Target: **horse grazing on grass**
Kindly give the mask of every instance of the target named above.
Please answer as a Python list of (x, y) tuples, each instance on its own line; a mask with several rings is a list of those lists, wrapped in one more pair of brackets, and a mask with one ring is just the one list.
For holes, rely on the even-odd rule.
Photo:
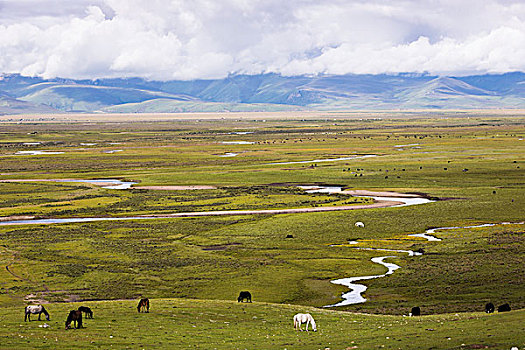
[(89, 307), (81, 306), (78, 309), (78, 311), (84, 312), (87, 318), (93, 319), (93, 314), (92, 310)]
[(252, 302), (251, 299), (252, 297), (250, 292), (246, 291), (241, 291), (237, 300), (239, 301), (237, 302), (243, 302), (244, 299), (251, 303)]
[(317, 331), (316, 324), (313, 318), (309, 313), (305, 314), (301, 313), (298, 313), (293, 317), (294, 325), (295, 330), (298, 330), (302, 331), (301, 324), (306, 323), (306, 331), (308, 331), (308, 325), (311, 324), (312, 328), (313, 331)]
[(493, 303), (490, 302), (485, 305), (485, 312), (488, 313), (493, 313), (495, 309), (495, 307)]
[(505, 304), (498, 306), (497, 311), (500, 312), (506, 312), (511, 311), (511, 308), (509, 304), (507, 303), (505, 303)]
[(141, 298), (137, 307), (138, 312), (140, 313), (141, 311), (145, 312), (149, 312), (149, 299), (147, 298), (143, 298), (142, 300)]
[(49, 313), (47, 311), (42, 305), (30, 305), (25, 307), (25, 320), (26, 322), (29, 318), (29, 321), (31, 321), (30, 316), (32, 314), (38, 314), (38, 320), (40, 321), (41, 314), (44, 313), (46, 317), (46, 320), (49, 321), (50, 319)]
[(409, 316), (421, 316), (421, 311), (420, 307), (417, 306), (412, 308), (410, 314), (409, 312)]
[(65, 323), (65, 328), (66, 330), (71, 328), (71, 322), (75, 323), (74, 324), (74, 328), (83, 328), (82, 323), (82, 312), (78, 310), (71, 310), (69, 314)]

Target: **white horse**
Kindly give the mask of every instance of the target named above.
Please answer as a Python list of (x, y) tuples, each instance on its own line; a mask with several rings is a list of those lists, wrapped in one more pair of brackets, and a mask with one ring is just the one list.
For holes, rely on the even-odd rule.
[(301, 313), (297, 313), (293, 318), (294, 324), (294, 328), (297, 330), (301, 330), (302, 332), (301, 324), (306, 323), (306, 331), (308, 331), (308, 325), (311, 324), (313, 331), (317, 331), (316, 326), (316, 324), (313, 318), (309, 313), (305, 314)]
[(50, 319), (49, 314), (45, 308), (41, 305), (30, 305), (25, 307), (25, 320), (26, 322), (29, 318), (29, 321), (31, 321), (30, 316), (32, 314), (38, 314), (38, 320), (40, 321), (41, 314), (44, 313), (46, 317), (46, 320), (49, 321)]

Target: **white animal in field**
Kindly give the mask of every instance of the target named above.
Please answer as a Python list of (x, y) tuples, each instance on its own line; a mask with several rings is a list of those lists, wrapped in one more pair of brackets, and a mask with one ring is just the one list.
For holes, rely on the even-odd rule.
[(355, 226), (358, 227), (365, 227), (364, 223), (359, 221), (355, 223)]
[(25, 307), (25, 320), (26, 322), (29, 318), (29, 321), (31, 321), (30, 316), (32, 314), (38, 314), (38, 320), (40, 321), (41, 314), (44, 313), (47, 321), (51, 320), (50, 319), (49, 313), (47, 311), (42, 305), (30, 305)]
[(312, 328), (313, 331), (317, 331), (316, 324), (313, 318), (309, 313), (305, 314), (301, 313), (297, 313), (293, 318), (294, 322), (294, 328), (297, 330), (301, 330), (302, 332), (301, 324), (306, 323), (306, 331), (308, 331), (308, 325), (311, 324)]

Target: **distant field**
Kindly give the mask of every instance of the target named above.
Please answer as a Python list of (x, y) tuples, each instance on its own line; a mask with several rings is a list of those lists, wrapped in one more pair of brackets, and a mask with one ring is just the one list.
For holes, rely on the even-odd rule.
[(435, 117), (440, 118), (445, 115), (456, 118), (475, 116), (494, 116), (499, 117), (506, 116), (523, 117), (525, 113), (524, 109), (515, 109), (503, 110), (499, 109), (461, 110), (449, 110), (433, 109), (425, 110), (416, 109), (402, 111), (382, 110), (372, 111), (368, 110), (344, 111), (316, 111), (238, 112), (219, 113), (215, 112), (199, 113), (195, 112), (191, 113), (98, 113), (94, 114), (86, 113), (65, 113), (47, 114), (43, 113), (33, 114), (0, 115), (0, 122), (8, 123), (12, 122), (23, 123), (49, 123), (102, 122), (148, 122), (171, 121), (204, 120), (232, 120), (242, 121), (265, 120), (287, 120), (294, 119), (305, 120), (329, 118), (343, 119), (378, 118), (386, 119), (429, 118)]
[[(210, 115), (210, 119), (195, 116), (140, 115), (141, 121), (130, 122), (137, 115), (93, 115), (28, 117), (23, 123), (0, 116), (0, 218), (23, 216), (40, 218), (117, 217), (197, 211), (308, 208), (372, 203), (372, 199), (338, 194), (308, 194), (296, 185), (328, 184), (353, 189), (425, 194), (436, 202), (415, 206), (318, 213), (161, 219), (142, 221), (110, 221), (53, 225), (0, 226), (0, 306), (14, 318), (28, 302), (62, 302), (66, 301), (150, 298), (175, 298), (185, 305), (191, 297), (219, 308), (238, 307), (219, 300), (234, 300), (240, 290), (250, 290), (259, 302), (286, 304), (281, 310), (298, 310), (302, 304), (332, 320), (328, 337), (302, 339), (282, 333), (277, 343), (263, 342), (264, 346), (321, 348), (331, 338), (339, 348), (352, 347), (337, 336), (336, 318), (343, 317), (350, 323), (364, 316), (312, 308), (336, 303), (347, 288), (329, 283), (338, 278), (386, 273), (386, 268), (369, 260), (389, 253), (354, 248), (423, 250), (422, 257), (393, 252), (388, 260), (402, 267), (387, 277), (365, 281), (367, 303), (341, 307), (336, 310), (378, 314), (404, 315), (416, 304), (433, 317), (414, 324), (409, 339), (430, 335), (438, 348), (462, 347), (438, 332), (424, 331), (444, 313), (450, 322), (458, 316), (473, 330), (500, 319), (517, 328), (523, 312), (485, 316), (469, 313), (483, 310), (485, 302), (510, 303), (513, 309), (524, 309), (525, 207), (525, 119), (521, 111), (387, 112), (373, 113), (319, 113)], [(106, 189), (89, 183), (39, 182), (1, 182), (5, 180), (78, 179), (122, 179), (137, 182), (137, 186), (208, 186), (198, 190)], [(495, 226), (437, 231), (438, 243), (410, 236), (433, 227), (461, 227), (491, 223)], [(522, 337), (494, 331), (493, 338), (484, 337), (479, 343), (507, 349), (507, 337), (524, 346)], [(279, 319), (280, 306), (271, 304), (271, 321), (291, 327), (289, 313)], [(375, 333), (368, 329), (362, 348), (380, 347)], [(366, 327), (376, 326), (374, 317), (406, 322), (398, 316), (366, 316)], [(61, 154), (26, 155), (19, 151), (49, 151)], [(240, 342), (239, 348), (253, 348), (254, 337)], [(65, 315), (66, 304), (52, 304)], [(365, 228), (355, 228), (355, 221), (365, 222)], [(471, 335), (465, 344), (478, 344)], [(389, 336), (380, 329), (377, 336)]]

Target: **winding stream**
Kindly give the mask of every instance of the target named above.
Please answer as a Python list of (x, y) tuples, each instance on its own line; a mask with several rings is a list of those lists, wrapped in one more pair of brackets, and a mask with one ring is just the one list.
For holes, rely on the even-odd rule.
[[(391, 274), (401, 266), (391, 263), (384, 262), (385, 259), (398, 257), (399, 256), (388, 256), (376, 257), (371, 259), (372, 262), (385, 266), (387, 270), (386, 274), (355, 277), (343, 278), (331, 281), (331, 283), (341, 285), (348, 287), (351, 291), (342, 294), (342, 301), (332, 305), (328, 305), (324, 307), (333, 307), (350, 305), (354, 304), (363, 303), (368, 300), (361, 295), (368, 289), (366, 285), (353, 283), (358, 281), (367, 280), (384, 277)], [(519, 222), (515, 223), (507, 222), (495, 223), (475, 225), (459, 227), (444, 227), (428, 229), (424, 233), (418, 234), (411, 234), (408, 236), (425, 238), (429, 241), (440, 241), (442, 240), (431, 235), (437, 231), (459, 229), (490, 227), (498, 225), (521, 224), (525, 224), (525, 222)], [(408, 254), (408, 256), (413, 256), (422, 255), (421, 253), (408, 250), (398, 250), (374, 248), (351, 247), (351, 249), (377, 251), (399, 252)], [(350, 241), (347, 243), (353, 245), (360, 243), (356, 241)], [(345, 246), (340, 244), (338, 245), (330, 245), (333, 246)]]
[[(367, 197), (382, 201), (382, 206), (376, 203), (368, 205), (358, 205), (331, 207), (299, 208), (279, 209), (214, 211), (198, 212), (186, 212), (145, 216), (113, 217), (56, 218), (42, 219), (10, 220), (0, 221), (0, 225), (48, 224), (77, 223), (99, 221), (140, 220), (167, 219), (165, 218), (188, 217), (213, 216), (269, 214), (271, 215), (282, 214), (347, 210), (364, 209), (384, 206), (391, 207), (422, 204), (432, 202), (432, 200), (419, 197), (385, 197), (365, 196)], [(48, 181), (71, 182), (83, 182), (99, 184), (105, 184), (104, 188), (113, 189), (129, 189), (135, 182), (126, 182), (115, 179), (85, 180), (68, 179), (60, 180), (46, 180)], [(315, 193), (326, 192), (335, 193), (337, 192), (342, 193), (342, 187), (338, 186), (323, 187), (321, 186), (298, 186), (306, 190), (307, 193)], [(383, 203), (389, 201), (393, 203), (389, 205)], [(15, 180), (18, 181), (32, 181), (30, 180)], [(16, 181), (14, 180), (4, 180), (7, 181)]]

